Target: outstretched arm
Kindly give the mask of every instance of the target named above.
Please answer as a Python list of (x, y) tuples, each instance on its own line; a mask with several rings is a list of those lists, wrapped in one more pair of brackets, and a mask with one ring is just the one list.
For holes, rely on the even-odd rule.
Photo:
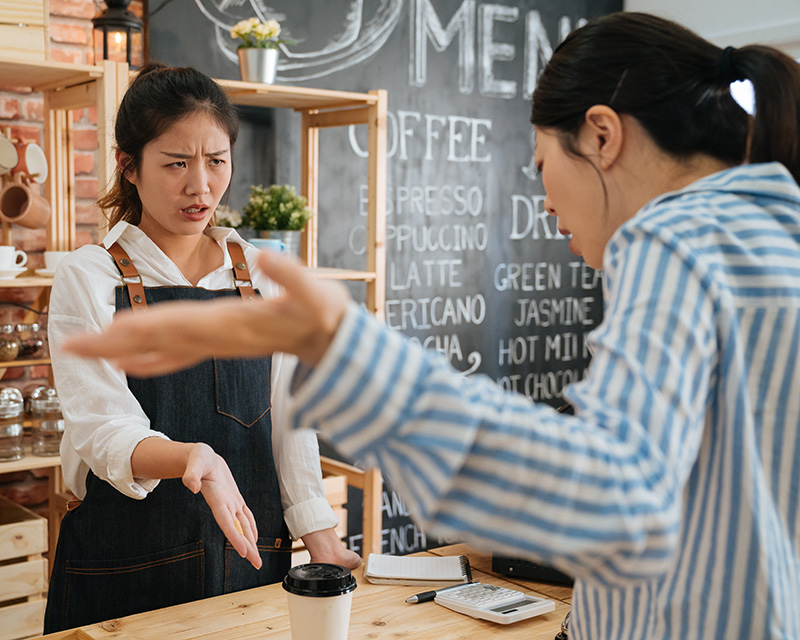
[(284, 295), (245, 303), (237, 299), (208, 302), (174, 302), (161, 304), (144, 314), (120, 312), (105, 333), (79, 336), (69, 339), (64, 345), (64, 349), (81, 356), (110, 358), (130, 374), (138, 376), (160, 375), (190, 366), (210, 357), (249, 357), (264, 356), (277, 352), (292, 353), (309, 366), (316, 364), (325, 353), (345, 312), (350, 298), (346, 289), (339, 283), (316, 281), (296, 259), (264, 251), (259, 258), (259, 266), (267, 276), (283, 287)]

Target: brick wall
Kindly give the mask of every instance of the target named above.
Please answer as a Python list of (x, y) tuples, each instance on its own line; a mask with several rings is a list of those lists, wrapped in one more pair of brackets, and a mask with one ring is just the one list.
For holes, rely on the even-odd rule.
[[(73, 111), (75, 184), (78, 246), (99, 241), (98, 224), (101, 215), (94, 203), (98, 196), (97, 163), (96, 108)], [(49, 28), (51, 60), (79, 64), (94, 64), (94, 56), (91, 45), (92, 31), (91, 19), (97, 12), (94, 0), (49, 0), (50, 19)], [(43, 103), (41, 94), (10, 87), (0, 87), (0, 129), (13, 137), (31, 139), (42, 145), (43, 137)], [(44, 473), (26, 472), (22, 473), (0, 475), (0, 494), (47, 516), (47, 481)], [(13, 245), (29, 254), (28, 267), (39, 268), (44, 266), (42, 253), (45, 248), (46, 235), (44, 229), (28, 229), (14, 224), (12, 231)], [(25, 288), (0, 290), (0, 324), (20, 321), (26, 310), (19, 305), (29, 305), (39, 293), (38, 289)], [(0, 382), (0, 386), (16, 386), (20, 388), (37, 381), (46, 382), (49, 372), (49, 367), (9, 368)], [(142, 17), (142, 1), (134, 1), (129, 8)]]

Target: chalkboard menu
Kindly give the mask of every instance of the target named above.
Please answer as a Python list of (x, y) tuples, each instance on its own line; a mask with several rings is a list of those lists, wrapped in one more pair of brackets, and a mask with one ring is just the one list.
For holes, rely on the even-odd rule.
[[(564, 36), (589, 18), (622, 9), (622, 0), (507, 0), (499, 4), (469, 0), (277, 0), (167, 2), (150, 2), (150, 57), (169, 64), (193, 66), (217, 78), (238, 79), (235, 45), (228, 31), (238, 20), (254, 16), (278, 18), (286, 36), (298, 42), (282, 52), (277, 82), (351, 91), (388, 90), (388, 148), (386, 324), (428, 348), (442, 353), (463, 375), (486, 374), (506, 389), (555, 406), (562, 405), (561, 388), (581, 378), (590, 359), (584, 338), (602, 318), (600, 275), (568, 251), (568, 242), (545, 211), (542, 185), (533, 164), (530, 98), (540, 71)], [(366, 131), (354, 127), (320, 131), (320, 265), (359, 269), (365, 265)], [(249, 184), (300, 183), (299, 116), (287, 110), (244, 110), (230, 205), (237, 208), (246, 202)], [(406, 553), (437, 545), (409, 520), (407, 507), (391, 489), (391, 477), (384, 498), (384, 553)], [(355, 299), (364, 299), (358, 285), (351, 285)], [(349, 541), (358, 550), (358, 535)]]

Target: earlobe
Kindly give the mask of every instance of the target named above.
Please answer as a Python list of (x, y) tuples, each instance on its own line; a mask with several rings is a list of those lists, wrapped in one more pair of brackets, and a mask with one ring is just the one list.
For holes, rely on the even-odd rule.
[(130, 155), (119, 150), (115, 151), (115, 158), (118, 169), (120, 173), (127, 180), (133, 184), (135, 184), (131, 178), (130, 174), (126, 174), (125, 170), (131, 160)]
[(587, 110), (585, 118), (585, 131), (588, 143), (592, 146), (593, 154), (596, 158), (600, 169), (609, 169), (617, 159), (622, 148), (623, 130), (621, 118), (613, 109), (605, 105), (594, 105)]

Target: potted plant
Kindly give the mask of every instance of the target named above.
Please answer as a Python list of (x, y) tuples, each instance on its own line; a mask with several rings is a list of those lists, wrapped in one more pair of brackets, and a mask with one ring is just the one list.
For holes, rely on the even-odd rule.
[(291, 41), (279, 39), (281, 27), (277, 20), (273, 19), (262, 21), (255, 17), (238, 22), (230, 31), (231, 37), (241, 39), (237, 49), (241, 80), (271, 84), (275, 81), (279, 53), (278, 48), (280, 44), (295, 43)]
[(280, 239), (288, 252), (297, 254), (299, 250), (299, 235), (313, 214), (304, 196), (298, 194), (294, 186), (286, 185), (272, 185), (266, 188), (260, 185), (250, 186), (250, 194), (248, 202), (242, 209), (242, 226), (252, 228), (260, 238)]

